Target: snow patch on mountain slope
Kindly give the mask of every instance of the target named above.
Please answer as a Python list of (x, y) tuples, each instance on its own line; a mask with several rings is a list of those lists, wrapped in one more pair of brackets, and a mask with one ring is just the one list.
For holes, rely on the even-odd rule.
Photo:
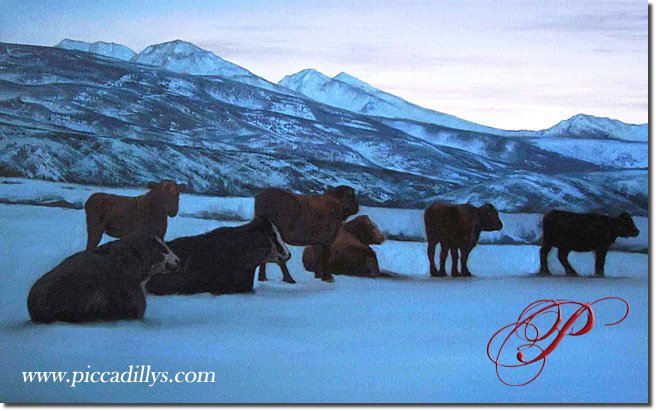
[(647, 168), (649, 161), (648, 143), (613, 140), (588, 139), (584, 138), (537, 138), (529, 140), (530, 143), (545, 150), (561, 154), (567, 156), (574, 156), (579, 159), (599, 165), (630, 169), (641, 168)]

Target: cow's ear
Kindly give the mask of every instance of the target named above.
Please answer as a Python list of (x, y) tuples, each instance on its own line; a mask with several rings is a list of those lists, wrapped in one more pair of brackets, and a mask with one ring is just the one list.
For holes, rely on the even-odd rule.
[(159, 184), (160, 183), (151, 181), (147, 183), (147, 188), (153, 190), (151, 189), (155, 189), (159, 187)]
[(182, 192), (187, 190), (187, 185), (185, 184), (179, 184), (177, 185), (178, 191)]

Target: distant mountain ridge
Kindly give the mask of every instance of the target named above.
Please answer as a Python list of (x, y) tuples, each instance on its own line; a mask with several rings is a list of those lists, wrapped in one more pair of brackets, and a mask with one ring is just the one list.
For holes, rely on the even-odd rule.
[(306, 69), (297, 73), (283, 77), (278, 84), (300, 93), (316, 101), (343, 109), (370, 116), (376, 116), (390, 118), (406, 118), (463, 130), (482, 132), (503, 135), (513, 133), (508, 131), (485, 126), (450, 115), (421, 107), (396, 96), (375, 88), (362, 80), (343, 72), (332, 78), (314, 69)]
[[(549, 207), (566, 207), (573, 210), (614, 212), (624, 210), (645, 215), (648, 205), (647, 170), (630, 170), (632, 162), (592, 162), (576, 150), (543, 149), (531, 141), (576, 141), (572, 139), (507, 137), (425, 123), (363, 115), (316, 101), (278, 85), (272, 91), (221, 75), (208, 76), (179, 73), (164, 68), (58, 48), (5, 44), (0, 45), (0, 175), (105, 185), (139, 185), (152, 179), (173, 178), (188, 183), (191, 192), (248, 197), (265, 187), (283, 187), (299, 193), (321, 193), (327, 185), (347, 184), (355, 188), (363, 204), (419, 208), (436, 199), (498, 202), (501, 211), (543, 212)], [(342, 83), (351, 82), (354, 89), (363, 90), (367, 88), (342, 74)], [(549, 181), (547, 189), (539, 183)], [(645, 143), (630, 143), (639, 148)]]
[(114, 58), (126, 61), (131, 59), (137, 54), (132, 50), (124, 45), (100, 41), (92, 43), (69, 39), (65, 39), (58, 43), (55, 47), (92, 53)]
[(570, 118), (562, 121), (550, 128), (536, 132), (536, 136), (562, 137), (565, 138), (607, 138), (639, 142), (648, 142), (648, 124), (630, 124), (617, 120), (608, 118), (582, 114), (578, 114)]
[(55, 47), (88, 52), (159, 67), (179, 73), (208, 76), (219, 76), (281, 93), (305, 96), (321, 103), (365, 115), (390, 119), (404, 119), (456, 129), (509, 137), (535, 137), (611, 139), (639, 142), (648, 142), (648, 124), (628, 124), (617, 120), (582, 114), (578, 114), (547, 129), (537, 131), (529, 130), (505, 130), (487, 126), (419, 106), (372, 86), (368, 83), (345, 72), (341, 72), (332, 78), (314, 69), (306, 69), (284, 77), (276, 84), (256, 75), (245, 69), (191, 43), (181, 40), (175, 40), (149, 46), (137, 54), (126, 46), (114, 43), (102, 42), (89, 43), (75, 40), (65, 39)]
[(425, 108), (383, 91), (343, 71), (332, 78), (314, 69), (306, 69), (284, 77), (277, 84), (287, 87), (319, 102), (362, 114), (391, 119), (404, 119), (456, 129), (479, 132), (507, 137), (553, 137), (576, 138), (608, 138), (631, 141), (648, 142), (648, 124), (629, 124), (616, 120), (582, 114), (578, 114), (548, 129), (536, 131), (530, 130), (505, 130), (482, 125), (450, 115)]
[(225, 60), (211, 52), (198, 47), (191, 43), (179, 39), (167, 42), (149, 46), (133, 57), (131, 61), (138, 63), (161, 67), (175, 72), (195, 75), (212, 76), (219, 76), (272, 90), (278, 89), (276, 85), (258, 76), (238, 65)]

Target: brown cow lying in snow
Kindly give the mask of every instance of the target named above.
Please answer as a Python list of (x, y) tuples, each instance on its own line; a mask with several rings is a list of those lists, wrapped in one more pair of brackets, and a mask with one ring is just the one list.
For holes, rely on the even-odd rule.
[[(502, 229), (503, 225), (494, 206), (488, 204), (478, 207), (469, 204), (459, 205), (441, 204), (437, 203), (428, 207), (425, 211), (424, 216), (426, 232), (428, 243), (428, 254), (431, 276), (446, 276), (445, 264), (448, 251), (451, 250), (452, 262), (451, 276), (455, 277), (460, 275), (467, 276), (471, 275), (467, 265), (468, 257), (471, 251), (477, 244), (481, 231), (497, 231)], [(434, 264), (435, 250), (437, 243), (441, 243), (440, 268), (439, 273)], [(461, 253), (461, 273), (458, 272), (458, 248)]]
[(88, 240), (86, 250), (94, 249), (100, 242), (104, 233), (116, 238), (120, 238), (144, 228), (154, 233), (164, 240), (167, 228), (167, 217), (177, 216), (179, 204), (179, 193), (187, 188), (185, 184), (177, 184), (172, 180), (164, 180), (160, 182), (150, 182), (146, 187), (151, 190), (144, 195), (132, 197), (102, 193), (95, 193), (90, 196), (85, 205)]
[[(340, 186), (335, 188), (331, 188), (322, 196), (306, 196), (296, 195), (280, 189), (267, 189), (257, 194), (255, 198), (255, 216), (265, 216), (276, 225), (284, 242), (291, 245), (304, 246), (312, 245), (319, 256), (319, 263), (317, 269), (317, 275), (324, 281), (332, 282), (333, 278), (329, 271), (324, 270), (328, 263), (330, 247), (343, 221), (350, 216), (357, 213), (359, 208), (354, 189), (347, 186)], [(290, 283), (295, 283), (287, 267), (285, 262), (278, 262), (283, 274), (283, 281)], [(259, 270), (258, 281), (266, 281), (266, 264), (261, 264)]]
[[(375, 277), (380, 276), (378, 261), (375, 251), (368, 245), (375, 244), (382, 244), (385, 238), (373, 221), (368, 216), (364, 215), (343, 223), (330, 249), (328, 269), (331, 273)], [(306, 247), (303, 253), (303, 263), (306, 270), (316, 272), (318, 263), (316, 254), (313, 247)]]

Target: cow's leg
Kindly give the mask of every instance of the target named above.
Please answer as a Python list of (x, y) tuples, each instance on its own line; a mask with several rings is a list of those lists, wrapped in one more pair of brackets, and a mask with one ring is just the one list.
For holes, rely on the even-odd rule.
[(463, 247), (461, 251), (461, 271), (463, 276), (470, 276), (472, 275), (468, 268), (467, 264), (468, 262), (468, 258), (471, 251), (471, 249), (467, 247)]
[(605, 262), (607, 253), (607, 249), (601, 249), (596, 251), (595, 256), (595, 275), (600, 276), (604, 276), (605, 266)]
[(104, 231), (104, 225), (96, 215), (94, 215), (95, 213), (87, 211), (86, 216), (87, 239), (87, 243), (86, 250), (90, 250), (96, 247), (100, 242), (102, 238)]
[(365, 264), (368, 274), (368, 276), (373, 277), (377, 277), (381, 276), (381, 275), (377, 258), (374, 254), (373, 256), (370, 256), (366, 258)]
[(319, 263), (318, 268), (320, 276), (322, 281), (329, 282), (333, 282), (334, 278), (330, 270), (329, 263), (331, 252), (331, 245), (319, 245), (316, 249), (319, 253)]
[(266, 270), (266, 263), (263, 263), (259, 265), (258, 274), (258, 281), (264, 282), (262, 281), (267, 281)]
[(461, 275), (458, 271), (458, 247), (456, 246), (452, 246), (450, 250), (451, 251), (452, 265), (451, 273), (452, 277), (456, 277)]
[(440, 265), (439, 276), (445, 276), (447, 275), (446, 270), (446, 260), (448, 255), (449, 249), (442, 243), (440, 247), (441, 247), (440, 254)]
[(141, 287), (136, 287), (132, 290), (130, 301), (126, 304), (124, 313), (126, 319), (138, 319), (143, 318), (146, 308), (146, 300)]
[(319, 263), (320, 256), (320, 252), (321, 252), (319, 248), (313, 245), (309, 246), (309, 247), (311, 251), (310, 256), (312, 256), (307, 259), (311, 259), (312, 265), (312, 269), (314, 273), (314, 278), (318, 279), (321, 278), (321, 273), (319, 268), (320, 262)]
[(437, 277), (439, 274), (435, 265), (435, 251), (437, 244), (437, 243), (433, 241), (428, 241), (427, 252), (429, 261), (429, 265), (430, 273), (431, 277)]
[(291, 284), (295, 284), (296, 282), (292, 277), (287, 267), (286, 262), (278, 262), (278, 264), (283, 274), (283, 281)]
[(90, 308), (84, 317), (80, 317), (80, 321), (99, 320), (128, 320), (139, 319), (143, 317), (146, 309), (146, 300), (142, 290), (138, 284), (128, 285), (118, 287), (109, 292), (103, 302)]
[(552, 247), (552, 245), (548, 243), (543, 243), (543, 245), (540, 250), (540, 270), (539, 272), (543, 274), (551, 274), (548, 267), (548, 255)]
[(92, 227), (88, 225), (87, 228), (87, 241), (86, 250), (91, 250), (95, 248), (100, 242), (102, 238), (104, 232), (102, 228)]
[(558, 251), (558, 258), (561, 263), (565, 269), (566, 273), (566, 275), (572, 276), (576, 276), (577, 274), (576, 272), (570, 264), (568, 260), (568, 255), (570, 251), (570, 250), (563, 249), (559, 248)]

